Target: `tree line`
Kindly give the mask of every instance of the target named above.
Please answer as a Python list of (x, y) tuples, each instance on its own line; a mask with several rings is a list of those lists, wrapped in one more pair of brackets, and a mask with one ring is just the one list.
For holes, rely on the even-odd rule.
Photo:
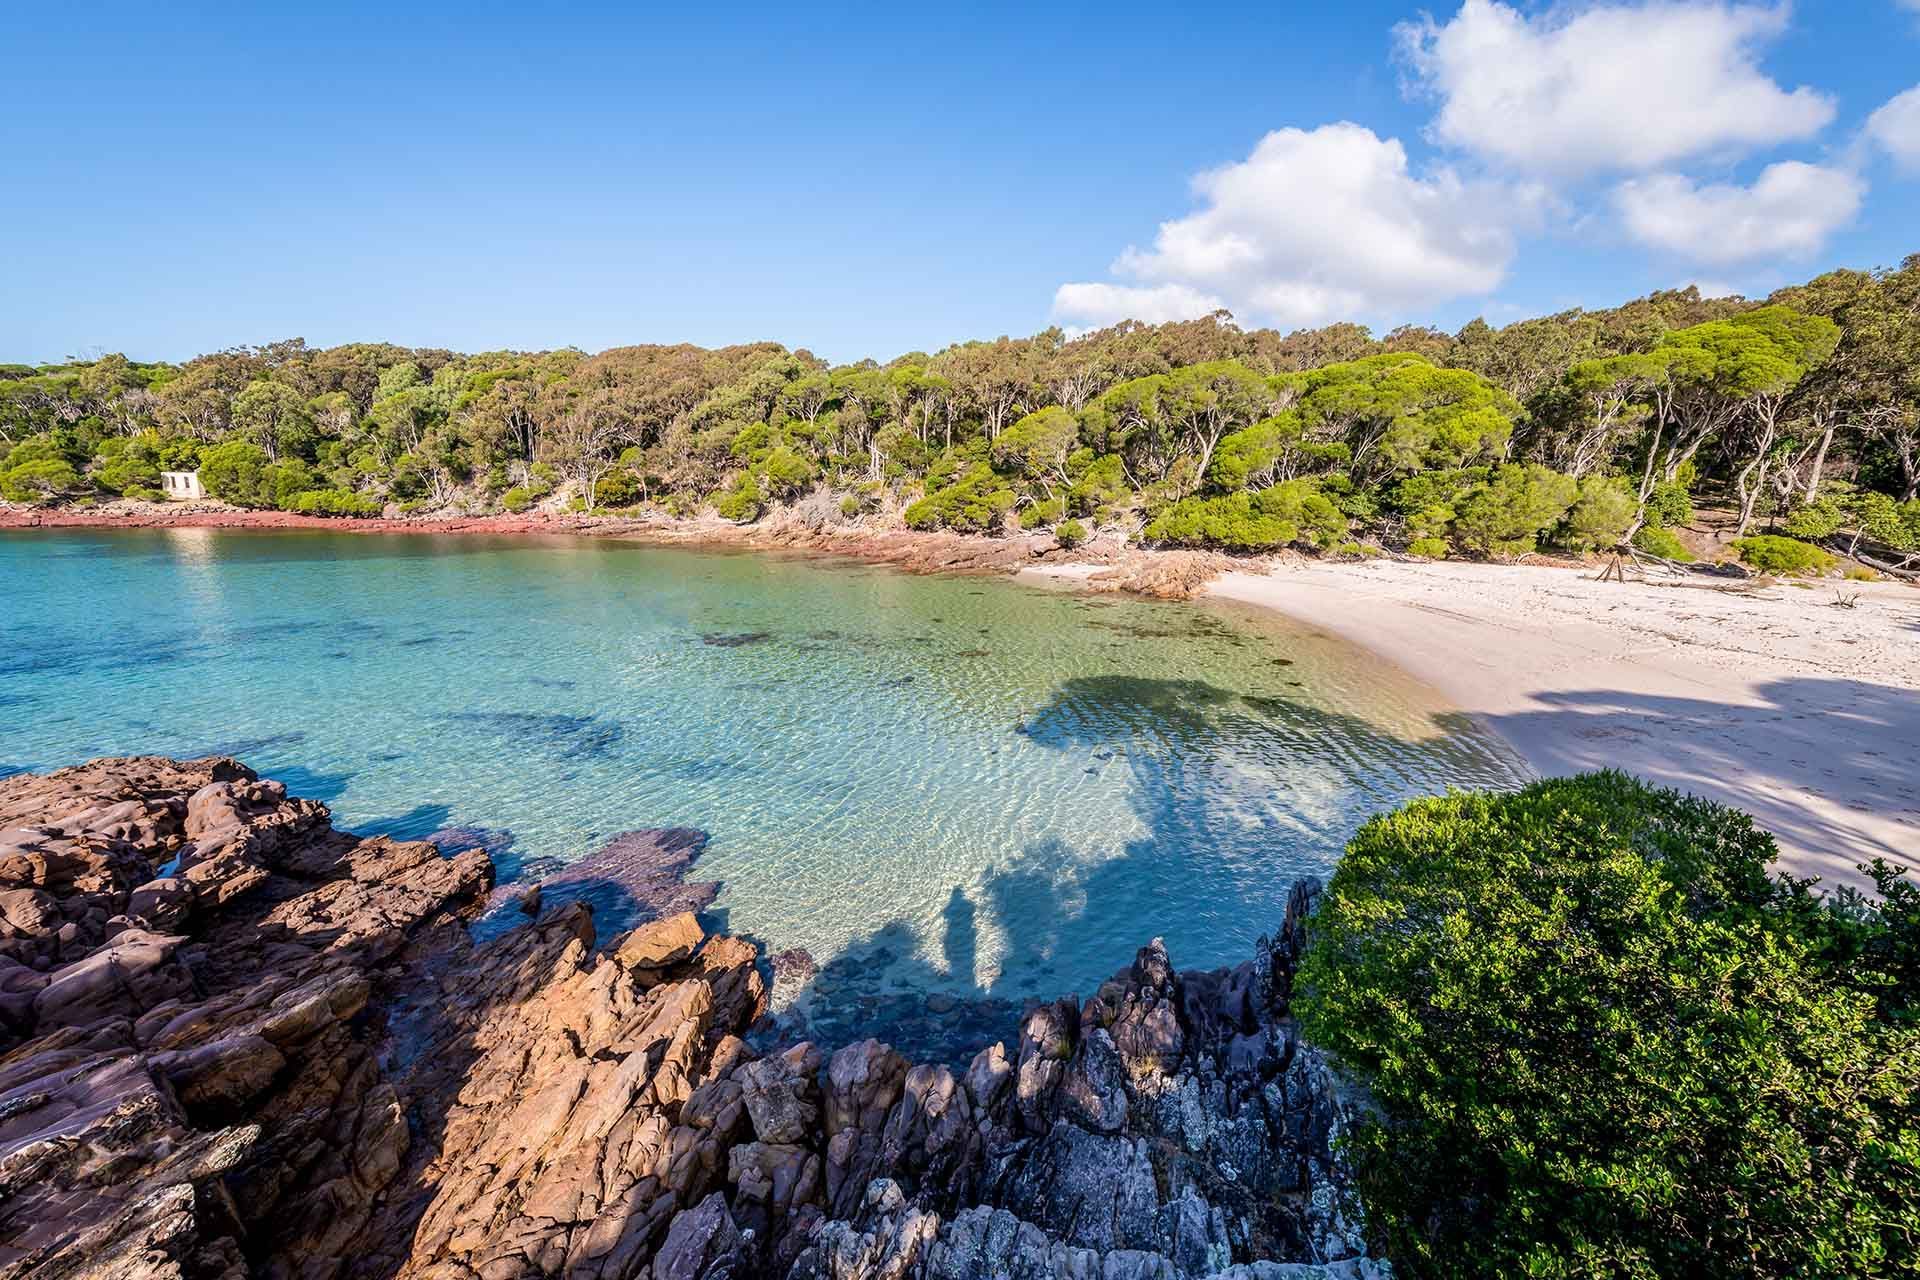
[(1408, 325), (1378, 338), (1356, 323), (1283, 333), (1239, 327), (1227, 313), (1159, 326), (1130, 322), (1071, 338), (1059, 329), (838, 366), (774, 343), (464, 354), (365, 342), (316, 350), (299, 339), (212, 353), (175, 365), (112, 355), (45, 366), (0, 365), (0, 497), (17, 503), (159, 497), (160, 471), (197, 469), (211, 495), (247, 506), (354, 515), (657, 507), (751, 522), (780, 507), (816, 525), (858, 518), (977, 532), (1050, 529), (1064, 543), (1104, 530), (1149, 543), (1233, 548), (1390, 546), (1420, 554), (1516, 555), (1544, 544), (1580, 550), (1631, 542), (1654, 555), (1685, 556), (1670, 527), (1686, 522), (1698, 493), (1734, 511), (1739, 535), (1764, 527), (1851, 551), (1903, 557), (1920, 549), (1920, 254), (1893, 271), (1835, 271), (1758, 301), (1669, 290), (1605, 311), (1575, 310), (1498, 327), (1477, 319), (1454, 334)]

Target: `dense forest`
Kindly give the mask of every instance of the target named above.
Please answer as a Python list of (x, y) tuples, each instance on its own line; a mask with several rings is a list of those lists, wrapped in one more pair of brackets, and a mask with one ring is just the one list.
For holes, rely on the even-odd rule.
[(856, 519), (967, 531), (1050, 530), (1065, 544), (1104, 532), (1151, 544), (1256, 549), (1284, 546), (1506, 557), (1547, 545), (1577, 551), (1624, 544), (1672, 559), (1688, 555), (1670, 528), (1688, 522), (1696, 497), (1734, 512), (1742, 554), (1770, 568), (1818, 567), (1833, 549), (1896, 565), (1920, 550), (1920, 254), (1895, 271), (1835, 271), (1760, 301), (1667, 291), (1606, 311), (1571, 311), (1496, 328), (1478, 319), (1454, 334), (1408, 326), (1378, 338), (1356, 323), (1290, 333), (1238, 327), (1227, 314), (1156, 326), (1131, 322), (1070, 338), (1058, 330), (838, 366), (770, 342), (709, 350), (686, 345), (474, 354), (363, 343), (315, 350), (298, 339), (216, 352), (173, 366), (114, 355), (47, 366), (0, 365), (0, 498), (25, 504), (158, 497), (161, 470), (197, 469), (209, 494), (236, 504), (329, 515), (657, 508), (753, 522), (776, 510), (817, 527)]

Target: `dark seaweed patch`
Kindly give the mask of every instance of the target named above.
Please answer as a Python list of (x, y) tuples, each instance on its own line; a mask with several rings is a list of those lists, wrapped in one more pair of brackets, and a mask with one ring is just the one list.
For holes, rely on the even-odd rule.
[(736, 648), (765, 642), (772, 638), (772, 633), (765, 631), (751, 631), (732, 633), (714, 632), (704, 633), (701, 637), (702, 643), (711, 647), (726, 648)]
[(604, 720), (592, 715), (547, 714), (526, 712), (462, 712), (443, 716), (446, 721), (511, 740), (515, 745), (540, 747), (560, 759), (581, 759), (600, 758), (612, 754), (624, 736), (624, 727), (616, 721)]

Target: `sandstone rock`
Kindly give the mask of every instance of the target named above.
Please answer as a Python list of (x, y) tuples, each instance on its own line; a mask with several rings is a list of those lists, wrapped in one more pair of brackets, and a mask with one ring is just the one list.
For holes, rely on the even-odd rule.
[[(869, 1039), (827, 1054), (807, 1043), (756, 1059), (743, 1038), (767, 1010), (767, 985), (750, 942), (704, 934), (693, 914), (711, 887), (683, 884), (703, 837), (696, 832), (641, 832), (614, 842), (593, 865), (547, 880), (548, 911), (476, 944), (465, 924), (486, 908), (494, 876), (486, 850), (336, 833), (323, 809), (223, 758), (181, 763), (140, 757), (0, 781), (0, 1278), (505, 1280), (535, 1274), (579, 1280), (700, 1280), (769, 1275), (851, 1280), (1091, 1276), (1104, 1280), (1380, 1280), (1335, 1146), (1349, 1114), (1331, 1065), (1299, 1037), (1286, 1009), (1317, 886), (1297, 887), (1280, 930), (1245, 966), (1181, 975), (1157, 941), (1083, 1004), (1068, 997), (1030, 1009), (1014, 1042), (983, 1047), (962, 1076)], [(638, 926), (597, 953), (594, 902), (615, 872), (646, 895)]]
[(649, 976), (690, 959), (706, 937), (693, 912), (683, 912), (666, 918), (638, 926), (623, 937), (615, 948), (615, 960), (625, 968)]

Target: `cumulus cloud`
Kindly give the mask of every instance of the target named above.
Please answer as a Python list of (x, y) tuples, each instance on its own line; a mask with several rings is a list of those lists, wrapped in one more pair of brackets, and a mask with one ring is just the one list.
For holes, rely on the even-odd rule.
[(1395, 28), (1401, 53), (1417, 86), (1441, 103), (1429, 135), (1439, 142), (1466, 148), (1490, 160), (1535, 172), (1565, 175), (1653, 170), (1690, 157), (1808, 138), (1823, 129), (1836, 115), (1832, 99), (1808, 87), (1786, 90), (1757, 67), (1758, 49), (1786, 28), (1787, 5), (1650, 2), (1553, 9), (1532, 18), (1497, 0), (1470, 0), (1444, 25), (1430, 18)]
[[(1866, 136), (1890, 155), (1901, 169), (1920, 173), (1920, 84), (1894, 97), (1867, 118)], [(1920, 0), (1911, 0), (1911, 6), (1920, 11)]]
[(1201, 207), (1188, 216), (1162, 223), (1151, 249), (1128, 248), (1112, 268), (1127, 283), (1071, 283), (1060, 286), (1054, 300), (1054, 316), (1075, 325), (1099, 325), (1125, 318), (1160, 320), (1197, 317), (1224, 305), (1244, 319), (1280, 325), (1310, 325), (1422, 306), (1497, 288), (1514, 253), (1514, 229), (1538, 200), (1536, 192), (1465, 182), (1445, 170), (1423, 176), (1411, 171), (1403, 145), (1358, 125), (1344, 122), (1307, 131), (1290, 127), (1267, 134), (1246, 160), (1199, 175), (1193, 185)]
[(1614, 203), (1629, 233), (1642, 243), (1695, 263), (1718, 265), (1750, 262), (1773, 257), (1802, 257), (1817, 252), (1830, 234), (1855, 216), (1865, 191), (1864, 182), (1847, 170), (1798, 162), (1780, 162), (1766, 167), (1752, 185), (1702, 184), (1677, 174), (1659, 174), (1622, 183), (1614, 192)]

